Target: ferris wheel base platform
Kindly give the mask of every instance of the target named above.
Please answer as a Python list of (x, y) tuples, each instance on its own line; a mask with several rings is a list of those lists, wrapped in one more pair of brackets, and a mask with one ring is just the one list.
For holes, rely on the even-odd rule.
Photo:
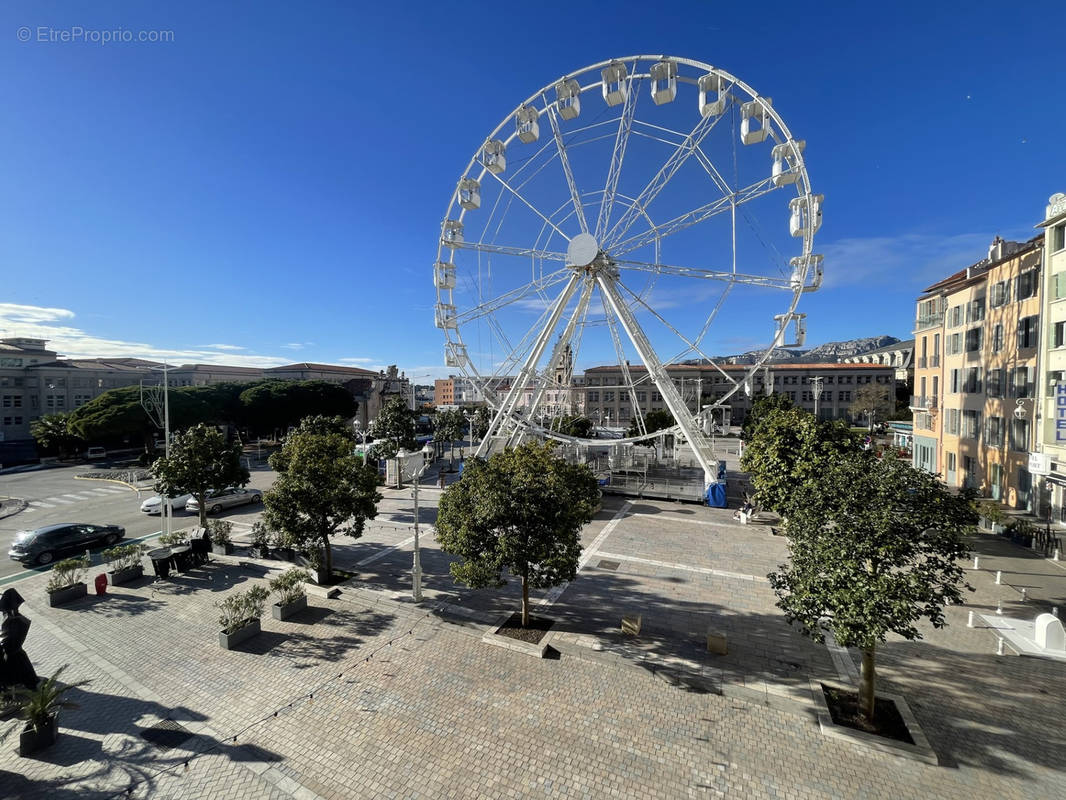
[(702, 470), (691, 470), (691, 475), (685, 474), (657, 475), (622, 472), (611, 472), (608, 478), (600, 481), (602, 491), (606, 494), (613, 494), (639, 498), (676, 500), (723, 508), (727, 507), (725, 480), (706, 487)]

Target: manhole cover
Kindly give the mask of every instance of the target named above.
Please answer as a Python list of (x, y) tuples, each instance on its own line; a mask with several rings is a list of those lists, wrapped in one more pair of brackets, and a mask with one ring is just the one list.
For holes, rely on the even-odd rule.
[(620, 566), (620, 562), (616, 561), (606, 560), (600, 560), (598, 563), (598, 568), (608, 570), (617, 570)]
[(178, 723), (172, 720), (164, 720), (143, 731), (141, 736), (160, 749), (171, 749), (177, 747), (190, 738), (193, 734)]

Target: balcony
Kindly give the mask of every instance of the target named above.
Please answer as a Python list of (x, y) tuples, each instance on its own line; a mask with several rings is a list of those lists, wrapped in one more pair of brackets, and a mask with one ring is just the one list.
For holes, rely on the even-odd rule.
[(926, 411), (938, 408), (938, 397), (935, 395), (915, 395), (911, 397), (909, 407), (911, 411)]
[(934, 355), (928, 358), (928, 366), (931, 368), (938, 368), (940, 365), (940, 359), (939, 355)]
[(942, 325), (944, 320), (944, 312), (943, 311), (928, 315), (922, 315), (916, 318), (915, 331), (918, 331), (934, 327), (938, 327)]

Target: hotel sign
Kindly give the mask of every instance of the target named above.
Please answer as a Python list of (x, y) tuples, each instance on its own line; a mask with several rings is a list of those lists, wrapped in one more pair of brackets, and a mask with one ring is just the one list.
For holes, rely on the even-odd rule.
[(1066, 442), (1066, 383), (1060, 382), (1055, 383), (1055, 390), (1054, 394), (1055, 400), (1054, 418), (1055, 430), (1055, 439), (1056, 443)]

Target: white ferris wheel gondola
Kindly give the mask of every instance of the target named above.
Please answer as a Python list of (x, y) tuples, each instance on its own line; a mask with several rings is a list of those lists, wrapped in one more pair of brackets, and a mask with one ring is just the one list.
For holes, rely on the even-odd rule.
[[(806, 142), (794, 138), (771, 101), (725, 70), (690, 59), (650, 55), (611, 59), (562, 76), (518, 104), (484, 140), (461, 175), (443, 221), (434, 271), (436, 325), (445, 335), (445, 362), (471, 381), (494, 412), (491, 428), (477, 452), (484, 454), (494, 441), (513, 443), (529, 433), (590, 445), (552, 430), (545, 417), (585, 411), (594, 403), (611, 403), (619, 421), (630, 421), (630, 442), (652, 437), (643, 420), (649, 408), (670, 411), (678, 435), (690, 446), (709, 483), (717, 480), (717, 459), (701, 423), (705, 399), (718, 408), (747, 388), (774, 348), (802, 343), (806, 319), (796, 309), (800, 296), (821, 286), (824, 265), (812, 245), (822, 220), (822, 195), (812, 193), (804, 158)], [(716, 368), (706, 353), (713, 322), (749, 328), (751, 317), (774, 320), (772, 331), (742, 374)], [(668, 371), (687, 359), (715, 371), (716, 390), (690, 399)], [(575, 386), (579, 362), (599, 369), (604, 384)], [(735, 300), (745, 319), (728, 311), (727, 298)]]

